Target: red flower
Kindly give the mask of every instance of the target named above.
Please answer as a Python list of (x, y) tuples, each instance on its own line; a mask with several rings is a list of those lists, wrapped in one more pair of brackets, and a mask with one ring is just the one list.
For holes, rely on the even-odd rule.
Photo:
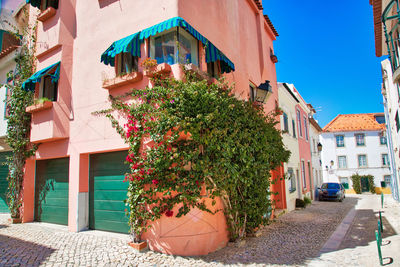
[(126, 162), (127, 161), (131, 163), (134, 161), (132, 159), (129, 154), (126, 158)]
[(167, 149), (170, 153), (172, 150), (172, 148), (170, 146), (168, 147), (167, 148)]
[(166, 216), (168, 217), (172, 217), (173, 215), (173, 211), (169, 210), (168, 209), (165, 213)]
[(152, 182), (155, 186), (156, 185), (160, 182), (156, 179), (153, 179)]

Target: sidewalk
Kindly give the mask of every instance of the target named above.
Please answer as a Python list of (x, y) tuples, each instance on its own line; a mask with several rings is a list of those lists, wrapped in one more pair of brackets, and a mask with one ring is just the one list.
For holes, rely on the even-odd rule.
[(384, 208), (381, 208), (380, 195), (362, 195), (357, 204), (354, 211), (351, 211), (320, 251), (321, 256), (307, 263), (307, 266), (380, 266), (375, 238), (375, 230), (377, 230), (377, 223), (379, 216), (379, 211), (382, 211), (382, 218), (384, 230), (382, 234), (384, 244), (381, 248), (384, 260), (384, 264), (389, 262), (389, 257), (393, 259), (393, 263), (387, 265), (390, 266), (400, 266), (400, 220), (400, 204), (394, 201), (390, 195), (385, 195)]

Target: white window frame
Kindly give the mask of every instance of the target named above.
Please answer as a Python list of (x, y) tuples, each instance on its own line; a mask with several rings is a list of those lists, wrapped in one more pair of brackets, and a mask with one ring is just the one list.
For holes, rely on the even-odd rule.
[[(354, 134), (356, 146), (359, 147), (366, 146), (366, 141), (365, 134), (363, 133), (358, 133)], [(359, 144), (358, 141), (358, 137), (359, 137), (362, 136), (362, 144)]]
[[(365, 154), (359, 154), (357, 155), (358, 167), (360, 168), (364, 168), (368, 167), (368, 162), (367, 155)], [(363, 156), (365, 157), (365, 165), (361, 166), (360, 163), (360, 157)]]
[[(347, 156), (343, 155), (341, 155), (337, 157), (338, 167), (340, 169), (346, 169), (347, 167)], [(341, 163), (340, 159), (343, 158), (344, 158), (344, 166), (341, 166), (340, 161)]]
[(296, 109), (297, 124), (298, 126), (299, 137), (303, 137), (302, 127), (301, 118), (301, 114), (300, 109)]
[(309, 139), (308, 126), (308, 120), (306, 115), (303, 115), (304, 127), (304, 132), (305, 138), (308, 142)]
[(306, 189), (306, 174), (305, 165), (305, 161), (303, 160), (301, 160), (301, 171), (303, 183), (303, 189)]
[[(383, 153), (382, 155), (381, 153), (381, 159), (382, 165), (383, 167), (387, 167), (390, 166), (389, 157), (387, 153)], [(386, 165), (385, 163), (386, 160)]]
[[(345, 146), (345, 136), (343, 135), (335, 135), (335, 142), (336, 148), (344, 148)], [(338, 143), (338, 139), (336, 138), (341, 137), (339, 136), (343, 137), (343, 146), (339, 146)]]

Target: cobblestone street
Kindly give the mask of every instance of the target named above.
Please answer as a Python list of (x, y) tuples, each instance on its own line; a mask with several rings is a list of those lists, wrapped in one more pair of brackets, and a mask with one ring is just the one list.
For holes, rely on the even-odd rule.
[(190, 266), (241, 265), (245, 264), (258, 265), (306, 265), (307, 261), (317, 257), (321, 248), (335, 230), (345, 216), (357, 203), (359, 197), (347, 197), (343, 203), (335, 202), (316, 202), (304, 209), (295, 211), (281, 216), (275, 221), (260, 231), (258, 237), (251, 237), (241, 242), (229, 243), (227, 247), (204, 257), (184, 257), (164, 255), (150, 251), (143, 253), (137, 253), (127, 246), (127, 235), (112, 234), (95, 231), (90, 231), (78, 233), (71, 233), (67, 231), (67, 227), (40, 223), (32, 223), (16, 225), (10, 225), (4, 215), (0, 216), (0, 266), (155, 266)]

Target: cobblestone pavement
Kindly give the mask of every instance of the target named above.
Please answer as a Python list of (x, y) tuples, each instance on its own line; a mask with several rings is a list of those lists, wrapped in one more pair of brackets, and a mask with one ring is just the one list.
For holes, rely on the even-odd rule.
[(358, 199), (354, 197), (347, 197), (343, 203), (335, 202), (315, 202), (305, 209), (297, 210), (281, 216), (275, 221), (261, 230), (258, 237), (252, 237), (237, 243), (230, 243), (227, 247), (209, 255), (201, 257), (183, 257), (166, 255), (150, 251), (143, 253), (136, 252), (127, 246), (127, 236), (101, 233), (94, 231), (75, 233), (68, 232), (66, 227), (37, 223), (10, 225), (5, 216), (0, 216), (0, 266), (205, 266), (234, 265), (304, 265), (309, 260), (317, 257), (321, 248), (345, 216), (355, 205)]
[(356, 214), (346, 234), (341, 241), (338, 250), (327, 253), (322, 253), (319, 257), (308, 262), (306, 264), (310, 266), (380, 266), (378, 255), (377, 246), (375, 238), (375, 231), (378, 228), (377, 223), (380, 210), (382, 213), (382, 219), (384, 230), (382, 234), (383, 242), (383, 246), (381, 247), (384, 264), (390, 263), (390, 257), (393, 262), (389, 266), (400, 266), (400, 257), (399, 253), (400, 249), (400, 224), (399, 220), (400, 216), (400, 204), (395, 202), (390, 196), (386, 196), (385, 199), (384, 209), (381, 208), (380, 195), (363, 195), (358, 203), (356, 207)]

